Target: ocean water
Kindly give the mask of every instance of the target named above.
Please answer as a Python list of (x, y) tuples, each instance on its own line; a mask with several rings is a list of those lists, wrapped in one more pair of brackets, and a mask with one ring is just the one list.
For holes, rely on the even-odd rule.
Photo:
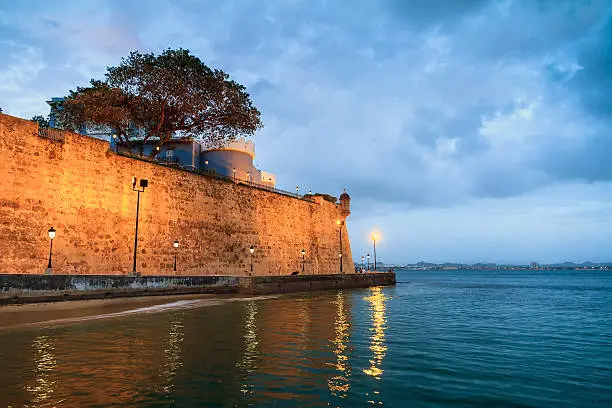
[(138, 407), (170, 406), (185, 407), (359, 407), (364, 406), (417, 407), (612, 407), (612, 272), (559, 271), (555, 272), (399, 272), (398, 286), (253, 298), (224, 298), (196, 297), (96, 302), (47, 306), (0, 308), (0, 406), (79, 407), (107, 406)]

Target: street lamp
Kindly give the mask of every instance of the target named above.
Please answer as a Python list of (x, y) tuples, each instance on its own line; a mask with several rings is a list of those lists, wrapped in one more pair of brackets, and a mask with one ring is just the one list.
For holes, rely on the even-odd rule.
[(137, 261), (137, 255), (138, 233), (139, 215), (139, 211), (140, 193), (145, 191), (145, 188), (148, 187), (148, 179), (140, 179), (139, 184), (139, 188), (137, 188), (137, 178), (133, 176), (132, 181), (132, 190), (137, 192), (137, 208), (136, 215), (135, 238), (134, 244), (133, 265), (133, 269), (131, 273), (132, 276), (137, 276), (138, 274), (136, 269)]
[(302, 256), (302, 272), (304, 275), (305, 269), (305, 254), (306, 252), (303, 248), (301, 252)]
[(56, 231), (52, 226), (48, 231), (48, 235), (50, 239), (50, 248), (48, 264), (47, 268), (45, 272), (47, 274), (51, 274), (52, 272), (52, 253), (53, 239), (54, 239), (56, 235)]
[(174, 272), (178, 271), (177, 270), (177, 254), (179, 245), (179, 241), (177, 240), (175, 240), (173, 244), (174, 248), (175, 248), (174, 261)]
[(367, 257), (367, 271), (369, 272), (370, 265), (369, 261), (370, 263), (370, 255), (368, 252)]
[(118, 149), (117, 144), (117, 135), (118, 134), (114, 133), (112, 135), (112, 146), (115, 153), (117, 153)]
[(235, 183), (236, 180), (236, 170), (237, 169), (233, 168), (233, 177)]
[(342, 221), (338, 219), (336, 222), (339, 228), (339, 244), (340, 254), (339, 258), (340, 262), (340, 272), (342, 275), (343, 271), (342, 252), (343, 252), (342, 237), (342, 226), (344, 225), (344, 221)]
[(361, 256), (362, 263), (361, 264), (361, 268), (363, 272), (364, 267), (364, 263), (365, 257), (363, 256)]
[(296, 186), (296, 194), (299, 198), (299, 186)]
[(373, 242), (374, 263), (374, 272), (376, 272), (377, 263), (376, 254), (376, 241), (378, 238), (377, 234), (375, 233), (373, 233), (371, 237)]
[(251, 264), (250, 266), (251, 276), (253, 272), (253, 254), (255, 250), (254, 246), (251, 246), (249, 250), (250, 250), (251, 258)]

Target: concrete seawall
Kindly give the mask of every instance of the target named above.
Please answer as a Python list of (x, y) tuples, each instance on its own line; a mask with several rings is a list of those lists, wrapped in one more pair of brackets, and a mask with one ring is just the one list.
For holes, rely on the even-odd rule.
[(382, 273), (348, 274), (259, 277), (219, 276), (148, 276), (136, 277), (105, 275), (47, 275), (13, 274), (0, 275), (0, 305), (26, 303), (142, 296), (207, 293), (225, 294), (238, 293), (253, 295), (279, 293), (301, 292), (334, 289), (394, 285), (396, 282), (395, 273)]

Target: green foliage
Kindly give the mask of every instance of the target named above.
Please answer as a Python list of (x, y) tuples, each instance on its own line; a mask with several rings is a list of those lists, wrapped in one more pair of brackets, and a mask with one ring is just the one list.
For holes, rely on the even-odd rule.
[(228, 75), (222, 71), (209, 68), (200, 59), (183, 49), (172, 50), (168, 49), (160, 55), (133, 52), (116, 67), (109, 67), (103, 81), (91, 80), (91, 86), (73, 91), (58, 107), (58, 120), (64, 127), (75, 130), (87, 123), (108, 126), (115, 131), (120, 141), (127, 142), (131, 139), (156, 141), (158, 146), (168, 142), (174, 136), (197, 139), (218, 146), (242, 136), (249, 136), (262, 127), (259, 111), (254, 107), (245, 87), (229, 79)]
[(315, 196), (322, 196), (324, 200), (334, 203), (338, 202), (337, 201), (337, 197), (332, 196), (328, 194), (318, 193), (316, 193)]
[(34, 115), (30, 120), (38, 123), (39, 127), (45, 127), (45, 128), (49, 127), (49, 120), (43, 116), (39, 115)]

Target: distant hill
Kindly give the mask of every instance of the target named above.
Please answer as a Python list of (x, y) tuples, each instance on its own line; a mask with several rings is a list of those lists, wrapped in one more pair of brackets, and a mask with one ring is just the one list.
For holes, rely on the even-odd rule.
[[(459, 270), (464, 269), (489, 270), (516, 270), (539, 269), (612, 269), (612, 262), (596, 263), (589, 261), (577, 264), (569, 261), (551, 264), (543, 264), (533, 263), (528, 265), (524, 264), (509, 264), (481, 263), (467, 264), (447, 262), (441, 264), (422, 261), (412, 264), (385, 264), (381, 262), (376, 263), (379, 268), (385, 267), (386, 268), (392, 267), (402, 269), (420, 270), (451, 269)], [(360, 261), (356, 261), (356, 265), (360, 265)]]

